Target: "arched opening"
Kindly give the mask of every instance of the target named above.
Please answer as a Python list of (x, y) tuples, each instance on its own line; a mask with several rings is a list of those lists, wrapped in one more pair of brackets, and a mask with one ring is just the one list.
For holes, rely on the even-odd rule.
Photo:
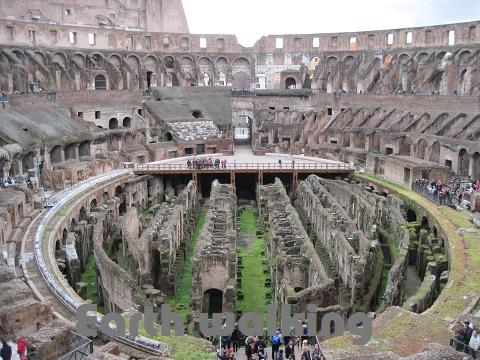
[(105, 76), (100, 74), (95, 77), (95, 90), (106, 90), (107, 88), (106, 84), (106, 80)]
[(422, 159), (426, 159), (426, 149), (428, 144), (426, 140), (425, 139), (421, 139), (417, 144), (417, 158)]
[(80, 142), (79, 149), (79, 156), (81, 157), (86, 156), (90, 156), (90, 141), (85, 141), (81, 143)]
[(192, 112), (192, 116), (197, 119), (202, 118), (203, 118), (203, 115), (201, 111), (197, 110), (196, 110)]
[(118, 127), (118, 120), (115, 118), (111, 118), (109, 121), (109, 129), (114, 130), (112, 129), (117, 129)]
[(115, 190), (115, 197), (119, 197), (123, 194), (123, 190), (121, 186), (120, 185), (116, 187)]
[(79, 212), (79, 221), (88, 221), (88, 217), (86, 209), (83, 207), (82, 207)]
[(50, 152), (50, 159), (52, 164), (60, 163), (62, 161), (62, 157), (61, 156), (62, 150), (60, 145), (57, 145), (53, 147)]
[(429, 224), (428, 220), (426, 216), (423, 216), (422, 219), (421, 224), (421, 228), (427, 231), (429, 231), (430, 230), (429, 225)]
[(34, 169), (34, 156), (33, 152), (30, 152), (24, 156), (22, 160), (23, 172), (25, 173), (29, 170)]
[(411, 138), (407, 137), (404, 137), (401, 141), (400, 145), (399, 154), (399, 155), (403, 155), (410, 156), (411, 154), (412, 141)]
[(437, 141), (433, 143), (431, 149), (429, 160), (436, 163), (439, 163), (440, 155), (440, 145), (438, 141)]
[(365, 149), (365, 144), (366, 140), (365, 135), (363, 132), (358, 132), (354, 138), (355, 140), (355, 147), (361, 149)]
[(413, 222), (417, 221), (417, 217), (415, 211), (411, 210), (413, 209), (408, 209), (406, 214), (407, 220), (407, 222)]
[(65, 152), (65, 160), (69, 160), (77, 158), (76, 157), (76, 153), (75, 144), (70, 144), (66, 146), (64, 150)]
[(169, 132), (168, 131), (165, 135), (166, 142), (167, 141), (172, 141), (173, 139), (173, 135)]
[(126, 128), (130, 128), (131, 126), (131, 118), (129, 117), (127, 117), (123, 119), (123, 127)]
[(243, 72), (239, 72), (234, 75), (233, 87), (234, 89), (243, 90), (249, 90), (250, 88), (250, 77), (247, 73)]
[(151, 71), (147, 71), (146, 82), (147, 80), (147, 89), (150, 89), (151, 85), (152, 76), (153, 72)]
[(108, 192), (104, 192), (102, 197), (102, 201), (104, 202), (108, 202), (106, 201), (110, 200), (110, 196)]
[(285, 89), (295, 89), (296, 87), (296, 81), (293, 77), (289, 77), (285, 79)]
[(96, 209), (98, 205), (97, 206), (97, 201), (95, 198), (91, 200), (90, 205), (90, 212), (91, 212), (95, 209)]
[(350, 133), (348, 132), (344, 132), (343, 135), (343, 147), (349, 147), (350, 145)]
[(458, 169), (457, 174), (460, 175), (468, 175), (469, 168), (469, 164), (470, 158), (469, 160), (469, 155), (466, 150), (467, 149), (461, 149), (459, 153), (458, 160)]
[(480, 153), (476, 152), (473, 155), (473, 174), (471, 174), (475, 179), (479, 179), (480, 177)]
[(205, 291), (203, 295), (203, 301), (202, 312), (210, 315), (216, 313), (222, 313), (223, 305), (223, 291), (216, 289), (210, 289)]
[(380, 152), (380, 142), (381, 138), (379, 133), (374, 133), (372, 137), (372, 151)]
[(174, 59), (170, 56), (166, 56), (168, 57), (165, 57), (164, 61), (166, 68), (171, 69), (174, 67)]

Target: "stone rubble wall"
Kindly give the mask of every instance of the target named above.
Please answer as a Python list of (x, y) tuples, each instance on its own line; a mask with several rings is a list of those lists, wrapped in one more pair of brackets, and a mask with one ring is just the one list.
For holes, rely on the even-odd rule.
[(216, 179), (212, 184), (206, 219), (195, 248), (193, 261), (192, 298), (192, 308), (194, 312), (202, 312), (204, 292), (213, 288), (223, 292), (223, 311), (234, 311), (236, 299), (236, 270), (237, 266), (236, 253), (236, 214), (237, 200), (234, 186), (227, 184), (220, 184)]
[(261, 186), (258, 187), (257, 198), (259, 217), (271, 235), (267, 240), (267, 260), (270, 266), (273, 290), (276, 303), (286, 303), (295, 304), (298, 311), (305, 311), (308, 304), (315, 304), (319, 309), (336, 304), (336, 293), (333, 280), (329, 277), (309, 237), (305, 231), (297, 212), (292, 206), (282, 182), (277, 178), (274, 184)]

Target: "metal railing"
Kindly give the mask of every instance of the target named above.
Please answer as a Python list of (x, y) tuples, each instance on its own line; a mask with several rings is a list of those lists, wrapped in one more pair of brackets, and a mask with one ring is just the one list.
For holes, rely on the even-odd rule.
[(60, 360), (79, 360), (86, 359), (89, 355), (93, 353), (93, 342), (89, 339), (74, 332), (71, 332), (70, 349), (72, 349), (71, 351), (65, 354), (58, 358)]
[(428, 185), (423, 184), (420, 182), (412, 182), (412, 190), (418, 193), (436, 203), (436, 204), (448, 206), (463, 206), (464, 201), (468, 202), (469, 197), (462, 198), (462, 201), (455, 195), (454, 190), (447, 185), (443, 185), (442, 190), (428, 191), (427, 187)]
[[(47, 211), (41, 220), (34, 237), (34, 256), (40, 272), (43, 278), (52, 292), (65, 307), (75, 314), (77, 309), (81, 304), (73, 297), (68, 293), (74, 289), (70, 289), (64, 288), (61, 281), (56, 278), (50, 271), (44, 258), (42, 247), (42, 241), (49, 223), (68, 201), (72, 200), (75, 196), (97, 187), (103, 183), (107, 183), (127, 174), (129, 170), (118, 170), (105, 175), (98, 176), (77, 184), (63, 193), (61, 198), (56, 202), (54, 206)], [(158, 355), (162, 346), (160, 342), (140, 336), (133, 338), (127, 335), (123, 336), (115, 337), (116, 340), (123, 343), (143, 351)], [(100, 329), (101, 320), (103, 316), (97, 312), (96, 321), (96, 328)], [(69, 359), (77, 359), (74, 356)]]
[(479, 351), (476, 351), (473, 349), (467, 344), (461, 341), (451, 337), (450, 342), (450, 346), (456, 350), (456, 351), (466, 353), (464, 354), (470, 355), (472, 359), (476, 359), (480, 358), (480, 354)]
[(341, 163), (296, 163), (286, 162), (284, 163), (229, 163), (222, 165), (190, 164), (180, 164), (176, 163), (168, 164), (152, 164), (136, 165), (134, 169), (136, 171), (209, 171), (216, 172), (220, 171), (251, 170), (333, 170), (354, 170), (349, 164)]

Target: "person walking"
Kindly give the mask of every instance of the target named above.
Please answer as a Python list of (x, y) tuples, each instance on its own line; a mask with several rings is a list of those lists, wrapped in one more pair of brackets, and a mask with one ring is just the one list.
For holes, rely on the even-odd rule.
[(0, 358), (1, 356), (3, 360), (11, 360), (12, 356), (12, 349), (10, 345), (3, 339), (2, 342), (2, 348), (0, 351)]
[(25, 355), (27, 346), (27, 342), (25, 338), (23, 337), (21, 337), (17, 342), (17, 352), (19, 355), (20, 359)]
[(280, 345), (282, 341), (282, 336), (280, 331), (278, 329), (275, 334), (276, 335), (273, 335), (271, 339), (272, 347), (272, 359), (275, 359), (275, 357), (278, 351), (279, 351)]

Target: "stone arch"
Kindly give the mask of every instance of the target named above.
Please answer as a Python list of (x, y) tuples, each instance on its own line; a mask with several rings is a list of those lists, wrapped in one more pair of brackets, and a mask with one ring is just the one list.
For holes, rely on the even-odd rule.
[(407, 209), (406, 214), (406, 218), (407, 222), (413, 222), (417, 221), (417, 216), (414, 210), (412, 209)]
[(243, 90), (246, 89), (250, 89), (250, 77), (247, 73), (243, 72), (236, 72), (234, 76), (233, 84), (232, 84), (234, 89), (239, 89)]
[(411, 156), (412, 145), (413, 143), (411, 138), (407, 136), (405, 136), (405, 137), (401, 139), (399, 149), (399, 155), (402, 155)]
[(78, 144), (72, 143), (67, 145), (66, 145), (64, 149), (65, 156), (65, 160), (69, 160), (76, 159), (76, 145)]
[(34, 57), (36, 61), (40, 64), (44, 66), (47, 66), (48, 62), (47, 60), (47, 56), (42, 51), (38, 50), (34, 51)]
[(435, 141), (431, 146), (429, 161), (436, 162), (434, 163), (439, 163), (440, 159), (440, 143), (437, 141)]
[(171, 56), (166, 56), (163, 61), (167, 69), (173, 69), (175, 61), (173, 57)]
[(109, 62), (118, 70), (122, 69), (121, 68), (122, 62), (121, 56), (116, 54), (113, 54), (109, 56)]
[(459, 53), (458, 58), (459, 66), (462, 67), (467, 66), (471, 55), (471, 52), (468, 50), (464, 50)]
[[(218, 57), (215, 62), (217, 71), (218, 71), (218, 75), (220, 78), (220, 73), (228, 74), (229, 63), (228, 59), (224, 57)], [(226, 78), (225, 80), (225, 84), (224, 87), (226, 84)]]
[(72, 218), (70, 222), (69, 230), (70, 232), (74, 232), (76, 227), (77, 227), (77, 222), (75, 218)]
[(156, 72), (158, 64), (158, 60), (154, 55), (150, 54), (144, 57), (142, 62), (145, 69), (154, 72)]
[(121, 185), (119, 185), (115, 188), (114, 195), (115, 193), (115, 197), (120, 197), (124, 192), (124, 191)]
[(375, 151), (380, 152), (381, 142), (381, 135), (379, 132), (375, 132), (372, 137), (372, 142), (371, 146), (373, 151)]
[(89, 60), (87, 63), (87, 67), (91, 67), (95, 69), (104, 69), (104, 55), (100, 53), (96, 52), (97, 53), (92, 53), (87, 57)]
[(85, 207), (82, 207), (79, 212), (79, 218), (78, 216), (79, 222), (82, 221), (88, 221), (88, 215), (86, 210)]
[(123, 127), (126, 128), (131, 128), (132, 122), (131, 118), (129, 117), (125, 117), (122, 122)]
[(65, 67), (66, 67), (67, 63), (67, 56), (63, 53), (59, 52), (55, 52), (52, 57), (52, 61), (56, 63)]
[(28, 152), (27, 154), (23, 155), (22, 162), (22, 169), (25, 174), (28, 170), (36, 168), (35, 167), (34, 162), (35, 156), (34, 152)]
[(458, 161), (457, 174), (460, 175), (468, 175), (470, 158), (468, 153), (466, 149), (462, 148), (459, 152), (458, 157)]
[(108, 191), (105, 191), (102, 196), (102, 202), (104, 202), (104, 203), (110, 200), (110, 193), (109, 195)]
[(118, 127), (118, 120), (115, 118), (111, 118), (109, 121), (109, 128), (110, 130), (117, 129)]
[(250, 65), (250, 61), (244, 57), (240, 57), (235, 59), (232, 63), (233, 85), (232, 83), (233, 88), (238, 89), (251, 89)]
[(194, 81), (192, 82), (196, 83), (196, 79), (195, 72), (196, 74), (195, 65), (194, 59), (188, 56), (184, 56), (180, 58), (180, 62), (183, 73), (186, 81)]
[(426, 151), (428, 144), (426, 140), (424, 139), (420, 139), (417, 143), (417, 158), (426, 160)]
[(203, 295), (202, 312), (210, 314), (217, 313), (222, 313), (223, 307), (223, 291), (218, 289), (212, 288), (205, 291)]
[(165, 140), (167, 141), (171, 141), (173, 140), (173, 136), (171, 132), (166, 132), (165, 135)]
[(366, 137), (364, 132), (360, 131), (361, 132), (357, 132), (354, 137), (355, 147), (361, 149), (365, 149)]
[(107, 90), (107, 80), (104, 74), (99, 74), (95, 76), (94, 85), (95, 83), (95, 90)]
[(90, 152), (91, 142), (88, 140), (79, 144), (79, 156), (81, 157), (86, 156), (90, 156)]
[(425, 66), (430, 56), (428, 53), (424, 52), (420, 52), (415, 58), (415, 60), (417, 68), (417, 73), (424, 69)]
[(480, 179), (480, 154), (479, 152), (475, 152), (472, 157), (473, 164), (471, 176), (476, 179)]
[(293, 89), (297, 86), (295, 78), (291, 77), (287, 77), (285, 80), (285, 89)]
[(351, 55), (347, 55), (343, 60), (343, 62), (344, 72), (346, 73), (350, 70), (353, 65), (355, 61), (355, 57)]
[(343, 147), (349, 147), (350, 145), (350, 132), (346, 131), (344, 131), (342, 135), (343, 139)]
[(52, 164), (54, 164), (62, 162), (62, 158), (61, 153), (62, 155), (62, 149), (60, 145), (57, 145), (53, 147), (50, 152), (50, 160)]
[(89, 208), (91, 213), (94, 209), (96, 209), (98, 205), (97, 200), (96, 198), (93, 198), (90, 203)]

